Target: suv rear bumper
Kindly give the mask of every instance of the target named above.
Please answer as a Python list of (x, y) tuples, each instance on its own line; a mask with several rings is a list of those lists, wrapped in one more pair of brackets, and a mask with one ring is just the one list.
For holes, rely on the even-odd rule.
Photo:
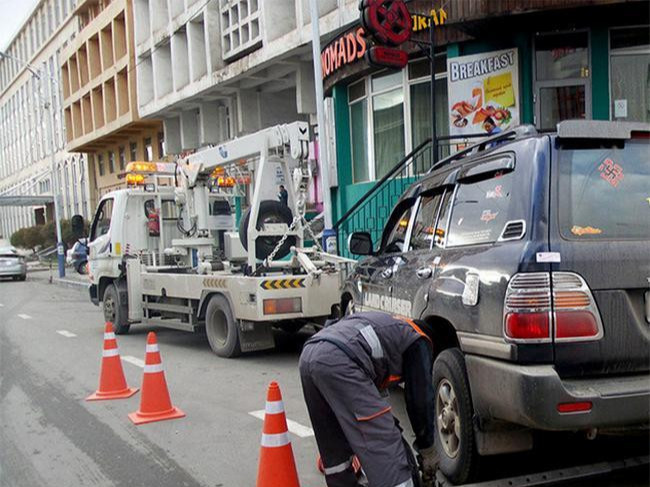
[[(466, 355), (466, 363), (475, 411), (483, 419), (498, 419), (542, 430), (567, 430), (610, 427), (617, 428), (647, 424), (650, 416), (650, 376), (645, 374), (605, 378), (561, 379), (552, 365), (520, 365), (474, 355)], [(558, 403), (591, 401), (592, 407), (591, 411), (576, 413), (559, 413), (556, 408)]]

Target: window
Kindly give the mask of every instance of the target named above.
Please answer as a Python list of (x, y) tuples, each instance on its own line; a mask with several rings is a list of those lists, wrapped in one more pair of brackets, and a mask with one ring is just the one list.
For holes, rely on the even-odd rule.
[[(353, 177), (353, 183), (364, 182), (379, 179), (394, 167), (403, 157), (419, 144), (431, 136), (430, 62), (424, 58), (410, 62), (406, 70), (398, 71), (383, 71), (349, 85), (348, 90), (348, 99), (350, 112), (351, 150)], [(442, 135), (448, 134), (446, 67), (446, 54), (443, 53), (435, 58), (436, 83), (436, 120), (438, 133)], [(423, 159), (421, 166), (428, 166)]]
[(109, 164), (109, 170), (110, 174), (115, 173), (115, 161), (114, 152), (112, 151), (107, 151), (107, 156)]
[(165, 152), (164, 143), (164, 133), (160, 131), (157, 135), (158, 147), (158, 159), (162, 159), (163, 156)]
[(510, 172), (504, 175), (483, 180), (475, 183), (459, 185), (454, 199), (447, 245), (452, 246), (458, 246), (491, 243), (497, 241), (507, 221), (515, 219), (521, 219), (521, 214), (512, 219), (509, 214), (511, 190), (514, 173)]
[(130, 161), (132, 162), (137, 160), (137, 143), (130, 143)]
[(152, 161), (153, 159), (152, 146), (152, 140), (150, 137), (144, 139), (144, 160), (147, 161)]
[(397, 210), (397, 214), (394, 214), (391, 220), (393, 225), (390, 231), (384, 235), (388, 235), (383, 242), (382, 253), (392, 253), (403, 252), (407, 232), (414, 204), (414, 201), (403, 203), (409, 206), (402, 210)]
[(103, 176), (105, 174), (105, 170), (103, 156), (100, 154), (98, 154), (97, 157), (97, 163), (99, 174), (99, 176)]
[(101, 202), (94, 219), (91, 227), (90, 240), (92, 242), (97, 238), (109, 232), (113, 208), (113, 199), (109, 198)]
[(610, 58), (611, 120), (650, 122), (650, 25), (638, 27), (612, 29), (610, 33)]
[(121, 146), (123, 147), (119, 147), (119, 168), (122, 172), (125, 169), (126, 165), (126, 160), (125, 147)]
[(371, 83), (374, 92), (381, 90), (389, 90), (372, 97), (373, 111), (373, 126), (375, 173), (375, 180), (383, 177), (405, 154), (404, 121), (404, 92), (401, 81), (402, 77), (402, 72), (391, 72), (373, 76)]
[(438, 211), (438, 206), (443, 193), (436, 194), (422, 197), (420, 203), (418, 211), (415, 218), (411, 237), (409, 245), (409, 250), (415, 251), (420, 250), (431, 249), (435, 233), (435, 223)]
[(648, 158), (649, 144), (647, 140), (627, 141), (624, 146), (584, 143), (578, 146), (566, 146), (560, 151), (558, 180), (559, 186), (560, 229), (563, 238), (587, 240), (616, 239), (650, 239), (650, 203), (648, 187), (650, 189), (650, 164)]

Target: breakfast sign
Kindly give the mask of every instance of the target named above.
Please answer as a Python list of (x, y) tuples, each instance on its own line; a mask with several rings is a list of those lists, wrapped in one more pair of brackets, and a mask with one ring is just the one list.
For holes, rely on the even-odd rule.
[(450, 128), (449, 135), (463, 135), (484, 133), (489, 136), (520, 124), (518, 70), (518, 57), (516, 48), (515, 48), (447, 59), (447, 74)]

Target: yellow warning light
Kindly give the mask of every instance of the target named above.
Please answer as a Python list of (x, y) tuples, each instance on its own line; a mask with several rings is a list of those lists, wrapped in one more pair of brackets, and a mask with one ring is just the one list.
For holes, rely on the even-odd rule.
[(126, 170), (127, 172), (131, 173), (138, 172), (136, 173), (152, 172), (156, 172), (157, 168), (155, 163), (147, 162), (132, 162), (127, 165)]
[(219, 166), (212, 171), (211, 176), (211, 177), (216, 178), (219, 176), (224, 174), (225, 173), (225, 169), (223, 167)]
[(222, 187), (234, 187), (236, 183), (235, 178), (228, 176), (219, 176), (217, 179), (217, 186)]
[(128, 173), (126, 176), (126, 181), (127, 185), (143, 185), (145, 181), (145, 176), (141, 174)]

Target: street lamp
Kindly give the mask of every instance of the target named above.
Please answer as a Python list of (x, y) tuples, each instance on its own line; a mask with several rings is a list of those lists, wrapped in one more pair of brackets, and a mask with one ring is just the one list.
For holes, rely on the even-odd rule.
[[(39, 97), (43, 103), (43, 108), (50, 111), (50, 116), (46, 118), (43, 111), (41, 117), (45, 117), (49, 127), (50, 134), (51, 164), (52, 189), (54, 201), (54, 208), (57, 237), (58, 272), (60, 278), (65, 277), (65, 264), (64, 247), (62, 237), (58, 188), (58, 179), (56, 169), (56, 156), (55, 135), (54, 120), (55, 116), (54, 109), (54, 88), (57, 83), (55, 79), (46, 67), (46, 61), (43, 62), (43, 73), (29, 63), (4, 52), (0, 50), (0, 58), (5, 58), (13, 61), (23, 66), (37, 79), (39, 88)], [(44, 101), (40, 96), (43, 74), (50, 80), (48, 92), (48, 101)]]

